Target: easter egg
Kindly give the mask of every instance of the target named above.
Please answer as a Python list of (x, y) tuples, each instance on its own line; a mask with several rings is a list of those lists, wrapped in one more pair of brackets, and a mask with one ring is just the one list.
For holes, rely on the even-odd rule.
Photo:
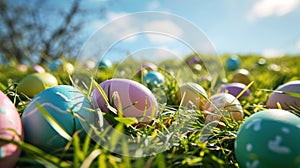
[(23, 64), (19, 64), (18, 66), (17, 64), (17, 69), (21, 72), (27, 72), (28, 68), (27, 66)]
[(235, 155), (240, 167), (243, 168), (253, 167), (262, 168), (281, 168), (286, 167), (295, 168), (300, 166), (299, 158), (300, 154), (300, 145), (299, 141), (300, 137), (300, 118), (297, 116), (289, 112), (284, 110), (274, 109), (268, 109), (252, 114), (241, 126), (238, 131), (237, 136), (235, 140)]
[[(220, 92), (227, 93), (228, 93), (236, 97), (246, 88), (246, 85), (241, 83), (231, 83), (223, 85), (222, 84), (220, 91)], [(240, 98), (245, 97), (251, 96), (250, 95), (250, 91), (248, 88), (240, 97)]]
[(190, 58), (186, 60), (186, 64), (190, 67), (193, 72), (200, 72), (202, 69), (201, 63), (202, 63), (201, 59), (198, 57), (197, 57), (193, 56), (195, 57), (190, 57)]
[(32, 68), (33, 71), (39, 73), (44, 73), (45, 71), (45, 70), (42, 66), (38, 65), (34, 65)]
[[(242, 107), (240, 103), (233, 95), (226, 93), (217, 93), (210, 98), (211, 104), (208, 100), (205, 104), (204, 107), (204, 113), (206, 116), (206, 122), (219, 121), (222, 117), (220, 116), (228, 117), (226, 118), (230, 117), (234, 120), (237, 121), (241, 121), (243, 118), (243, 111)], [(216, 106), (217, 108), (217, 109), (215, 108)], [(221, 111), (222, 113), (222, 114), (220, 113)], [(218, 110), (219, 108), (219, 112)]]
[(96, 63), (94, 61), (90, 60), (87, 60), (83, 62), (83, 67), (90, 70), (96, 67)]
[(188, 82), (186, 83), (185, 83), (181, 86), (180, 87), (180, 95), (182, 106), (194, 109), (198, 109), (203, 110), (204, 105), (206, 101), (207, 96), (208, 97), (206, 92), (203, 87), (196, 83)]
[(98, 64), (98, 69), (103, 70), (107, 70), (112, 68), (112, 62), (110, 60), (106, 59), (102, 59)]
[(156, 86), (163, 83), (164, 81), (164, 76), (159, 72), (151, 71), (147, 73), (143, 78), (143, 83), (144, 83), (151, 87), (154, 86)]
[(138, 71), (137, 74), (140, 78), (142, 75), (142, 71), (143, 73), (143, 74), (147, 74), (148, 71), (157, 71), (158, 69), (158, 67), (154, 64), (150, 62), (145, 62), (147, 63), (143, 63), (142, 62), (141, 67)]
[(82, 128), (81, 121), (75, 114), (78, 114), (88, 122), (93, 123), (95, 117), (89, 113), (93, 113), (88, 109), (92, 109), (87, 99), (84, 94), (74, 87), (66, 85), (58, 85), (43, 91), (34, 97), (25, 109), (21, 117), (23, 125), (25, 135), (25, 141), (30, 143), (42, 149), (47, 152), (52, 152), (56, 150), (59, 150), (64, 148), (68, 141), (63, 137), (62, 131), (54, 126), (44, 115), (40, 110), (37, 105), (38, 104), (54, 119), (69, 136), (72, 136), (76, 131), (80, 130), (81, 132), (78, 136), (83, 137), (86, 135)]
[[(23, 135), (22, 128), (21, 120), (19, 114), (17, 110), (11, 101), (4, 93), (0, 91), (0, 137), (6, 139), (12, 139), (19, 142), (20, 138), (15, 133), (7, 129), (11, 129), (15, 131), (18, 135)], [(10, 168), (14, 167), (18, 159), (21, 152), (21, 150), (14, 145), (9, 143), (0, 142), (0, 167)]]
[(239, 68), (241, 60), (240, 62), (240, 60), (238, 56), (236, 55), (234, 55), (226, 59), (226, 66), (227, 70), (232, 71), (233, 71)]
[(22, 79), (18, 85), (18, 92), (24, 94), (29, 97), (33, 97), (42, 91), (48, 88), (58, 85), (58, 81), (57, 80), (52, 74), (48, 73), (35, 73), (27, 76), (23, 79)]
[(248, 70), (244, 69), (240, 69), (236, 71), (234, 75), (233, 74), (232, 82), (238, 83), (242, 83), (246, 85), (247, 85), (251, 82), (250, 78), (250, 74)]
[(288, 110), (292, 109), (291, 106), (300, 108), (300, 99), (299, 97), (291, 96), (286, 94), (280, 93), (278, 92), (289, 92), (293, 93), (300, 94), (300, 80), (295, 80), (297, 81), (292, 81), (284, 84), (278, 87), (272, 94), (267, 101), (267, 107), (270, 108), (277, 108), (277, 103), (279, 103), (281, 105), (282, 109)]
[[(133, 80), (116, 78), (114, 79), (106, 80), (100, 84), (108, 98), (111, 105), (113, 105), (116, 109), (121, 108), (123, 109), (123, 117), (132, 117), (136, 118), (140, 121), (145, 122), (149, 121), (152, 118), (157, 116), (158, 108), (158, 104), (156, 99), (154, 95), (148, 88), (141, 84)], [(103, 112), (108, 112), (107, 104), (106, 104), (104, 99), (97, 88), (93, 89), (92, 97), (93, 103), (95, 107), (99, 107)], [(114, 99), (115, 95), (118, 95), (119, 99)], [(120, 102), (122, 107), (118, 107)], [(120, 100), (121, 102), (117, 101)]]
[(257, 65), (261, 66), (265, 66), (267, 64), (267, 60), (265, 58), (262, 58), (258, 59), (256, 63), (257, 63)]
[(69, 62), (64, 62), (64, 63), (59, 66), (58, 66), (56, 71), (60, 73), (64, 73), (71, 74), (74, 72), (74, 68), (73, 64), (72, 64)]

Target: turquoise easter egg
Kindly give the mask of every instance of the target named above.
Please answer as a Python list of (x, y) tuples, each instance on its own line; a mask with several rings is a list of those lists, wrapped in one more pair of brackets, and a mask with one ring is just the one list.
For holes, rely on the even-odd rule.
[(284, 168), (282, 167), (296, 168), (300, 166), (300, 145), (299, 141), (300, 137), (300, 118), (297, 116), (289, 112), (284, 110), (274, 109), (268, 109), (256, 113), (250, 116), (242, 125), (239, 129), (237, 135), (235, 142), (235, 155), (240, 167), (243, 168), (255, 167), (256, 168)]

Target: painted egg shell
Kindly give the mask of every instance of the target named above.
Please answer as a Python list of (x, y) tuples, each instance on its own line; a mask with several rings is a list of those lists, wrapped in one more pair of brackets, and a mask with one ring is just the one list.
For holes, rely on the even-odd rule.
[[(228, 93), (236, 97), (246, 88), (246, 85), (241, 83), (229, 83), (231, 84), (226, 84), (222, 86), (220, 92), (227, 93)], [(240, 98), (245, 97), (251, 96), (250, 95), (250, 91), (248, 88), (240, 97)]]
[(67, 133), (72, 136), (76, 130), (81, 130), (80, 137), (84, 137), (86, 135), (78, 118), (72, 113), (76, 113), (83, 117), (87, 122), (94, 123), (94, 116), (90, 115), (91, 111), (90, 112), (91, 107), (86, 97), (77, 89), (71, 86), (65, 85), (58, 85), (43, 91), (34, 97), (25, 109), (22, 115), (22, 121), (25, 135), (25, 141), (37, 146), (47, 152), (52, 152), (58, 149), (64, 148), (68, 141), (62, 137), (59, 133), (60, 129), (54, 129), (49, 123), (41, 112), (37, 107), (37, 103), (41, 105), (45, 110), (49, 114), (56, 120)]
[(90, 60), (87, 60), (83, 62), (83, 67), (87, 69), (91, 69), (90, 70), (96, 67), (96, 63), (94, 61)]
[[(155, 97), (149, 89), (143, 85), (135, 81), (126, 79), (120, 79), (116, 78), (102, 82), (100, 85), (102, 87), (110, 101), (111, 106), (113, 104), (116, 109), (118, 109), (118, 101), (113, 99), (113, 95), (118, 94), (121, 101), (123, 112), (124, 117), (134, 117), (143, 122), (147, 122), (152, 118), (157, 116), (158, 109), (158, 105)], [(95, 106), (100, 108), (104, 112), (108, 112), (108, 109), (103, 97), (100, 93), (96, 87), (92, 94), (92, 99)]]
[(153, 86), (155, 85), (162, 84), (164, 81), (164, 77), (161, 73), (153, 71), (151, 71), (147, 73), (143, 78), (143, 83), (147, 83), (145, 84)]
[(242, 83), (246, 85), (247, 85), (251, 82), (250, 78), (250, 74), (248, 70), (244, 69), (240, 69), (238, 70), (237, 70), (233, 76), (232, 82), (237, 83)]
[(206, 101), (207, 96), (208, 97), (206, 92), (203, 87), (196, 83), (188, 82), (189, 83), (185, 83), (181, 86), (180, 87), (180, 97), (182, 102), (182, 106), (194, 109), (198, 109), (203, 110), (204, 105)]
[(238, 56), (236, 55), (234, 55), (232, 56), (228, 58), (227, 58), (226, 62), (226, 66), (227, 70), (232, 71), (233, 71), (239, 68), (240, 64), (240, 60)]
[(38, 65), (34, 65), (32, 68), (33, 71), (39, 73), (44, 73), (45, 71), (45, 70), (42, 66)]
[(56, 71), (60, 73), (65, 73), (72, 74), (74, 72), (74, 68), (73, 64), (72, 64), (69, 62), (65, 62), (59, 66)]
[[(300, 98), (295, 97), (284, 94), (273, 92), (271, 96), (269, 98), (267, 102), (267, 107), (270, 108), (277, 108), (277, 102), (281, 105), (282, 109), (290, 110), (291, 109), (290, 107), (292, 106), (300, 108)], [(294, 81), (286, 83), (278, 87), (276, 90), (277, 91), (291, 92), (300, 94), (300, 80), (296, 80), (298, 81)]]
[[(233, 95), (226, 93), (220, 93), (213, 95), (210, 99), (210, 100), (222, 113), (225, 117), (230, 117), (234, 120), (237, 121), (241, 121), (243, 118), (243, 111), (242, 107), (240, 103)], [(217, 121), (221, 119), (221, 114), (219, 114), (218, 110), (209, 102), (207, 101), (204, 106), (204, 110), (207, 115), (206, 118), (206, 122)]]
[(143, 71), (143, 74), (147, 74), (148, 71), (157, 71), (158, 69), (158, 68), (155, 64), (148, 62), (144, 63), (143, 64), (142, 62), (141, 67), (138, 71), (137, 74), (140, 78), (142, 74)]
[(26, 95), (29, 97), (33, 97), (42, 91), (48, 88), (58, 85), (58, 81), (57, 80), (52, 74), (48, 73), (35, 73), (27, 76), (23, 79), (20, 82), (18, 86), (18, 92)]
[(284, 110), (274, 109), (267, 109), (269, 110), (264, 110), (251, 115), (241, 126), (238, 131), (237, 136), (235, 142), (235, 155), (239, 164), (241, 168), (253, 167), (266, 168), (276, 168), (291, 167), (295, 168), (300, 166), (299, 158), (300, 154), (300, 145), (299, 141), (300, 137), (300, 118), (297, 116), (289, 112)]
[[(22, 128), (21, 120), (19, 114), (17, 110), (11, 101), (4, 93), (0, 91), (0, 137), (2, 138), (9, 139), (20, 140), (18, 136), (14, 133), (6, 129), (12, 129), (16, 131), (19, 135), (23, 135)], [(14, 167), (21, 152), (15, 145), (0, 142), (0, 167), (3, 168), (1, 167), (9, 168)]]
[(98, 68), (101, 70), (105, 70), (113, 68), (112, 67), (112, 62), (110, 60), (106, 59), (102, 59), (98, 64)]

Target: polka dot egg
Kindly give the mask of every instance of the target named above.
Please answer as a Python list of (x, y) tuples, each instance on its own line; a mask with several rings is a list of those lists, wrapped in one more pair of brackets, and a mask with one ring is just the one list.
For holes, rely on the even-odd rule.
[[(0, 137), (5, 139), (9, 139), (20, 140), (18, 136), (14, 133), (13, 132), (8, 130), (8, 129), (12, 129), (16, 131), (17, 134), (21, 135), (23, 134), (21, 120), (19, 114), (17, 110), (11, 101), (4, 93), (0, 91)], [(9, 144), (0, 142), (0, 167), (3, 168), (1, 167), (9, 168), (14, 167), (21, 152), (19, 148), (13, 144)]]
[(256, 113), (250, 116), (242, 125), (239, 129), (237, 135), (235, 142), (235, 155), (239, 164), (241, 168), (278, 168), (289, 167), (293, 168), (300, 167), (300, 145), (299, 141), (300, 137), (300, 118), (293, 114), (289, 112), (284, 110), (274, 109), (268, 109)]

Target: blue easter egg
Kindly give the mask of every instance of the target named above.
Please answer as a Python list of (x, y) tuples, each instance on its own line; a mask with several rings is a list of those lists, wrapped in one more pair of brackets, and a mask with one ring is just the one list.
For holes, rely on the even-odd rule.
[(52, 116), (63, 129), (71, 136), (75, 133), (75, 131), (81, 130), (80, 137), (84, 137), (86, 135), (82, 127), (81, 122), (77, 116), (76, 118), (76, 113), (83, 117), (86, 121), (90, 122), (94, 122), (94, 117), (89, 109), (91, 109), (91, 106), (88, 101), (84, 94), (77, 89), (71, 86), (65, 85), (59, 85), (54, 87), (47, 89), (43, 91), (34, 97), (25, 109), (22, 115), (22, 121), (25, 135), (25, 141), (37, 146), (47, 152), (52, 152), (59, 149), (63, 149), (68, 142), (62, 135), (60, 129), (54, 128), (41, 112), (37, 105), (40, 104), (45, 111)]
[(164, 81), (164, 77), (161, 73), (153, 71), (151, 71), (147, 73), (143, 78), (143, 83), (147, 83), (145, 84), (150, 85), (152, 86), (162, 84)]
[(226, 66), (227, 70), (232, 71), (233, 71), (239, 68), (240, 64), (240, 60), (238, 56), (234, 55), (230, 57), (226, 60)]
[(112, 62), (110, 60), (106, 59), (102, 59), (98, 64), (98, 68), (103, 70), (106, 69), (111, 69), (112, 67)]

